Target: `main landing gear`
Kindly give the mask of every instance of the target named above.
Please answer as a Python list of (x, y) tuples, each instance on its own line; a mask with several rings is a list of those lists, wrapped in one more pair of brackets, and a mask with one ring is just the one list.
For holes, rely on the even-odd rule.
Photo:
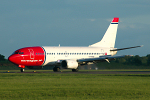
[(60, 68), (55, 66), (53, 69), (54, 72), (60, 72)]
[(23, 68), (22, 67), (20, 71), (23, 72), (26, 70)]
[(78, 72), (79, 71), (78, 67), (77, 69), (72, 69), (72, 72)]
[[(56, 65), (53, 69), (54, 72), (60, 72), (60, 67), (56, 67)], [(78, 67), (77, 69), (72, 69), (72, 72), (78, 72), (79, 71)]]

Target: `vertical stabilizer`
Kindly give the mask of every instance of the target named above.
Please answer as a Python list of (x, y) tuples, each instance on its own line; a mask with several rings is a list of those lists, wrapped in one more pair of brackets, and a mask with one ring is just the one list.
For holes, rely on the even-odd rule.
[(89, 46), (90, 47), (107, 47), (114, 48), (115, 44), (116, 37), (117, 31), (118, 26), (119, 18), (115, 17), (110, 24), (108, 28), (101, 41), (98, 42)]

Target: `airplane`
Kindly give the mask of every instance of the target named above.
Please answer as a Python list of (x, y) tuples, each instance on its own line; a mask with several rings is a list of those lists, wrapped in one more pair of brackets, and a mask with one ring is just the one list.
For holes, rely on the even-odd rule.
[(107, 30), (102, 39), (98, 42), (88, 46), (89, 47), (70, 47), (52, 46), (40, 46), (26, 47), (16, 50), (13, 54), (8, 57), (8, 60), (16, 65), (20, 68), (21, 68), (21, 72), (24, 72), (25, 70), (25, 66), (26, 66), (31, 69), (34, 69), (43, 68), (43, 66), (55, 66), (53, 69), (54, 72), (59, 72), (61, 67), (65, 69), (72, 69), (72, 72), (78, 72), (79, 70), (79, 66), (91, 64), (95, 64), (95, 63), (107, 61), (108, 62), (117, 58), (125, 57), (125, 55), (115, 56), (114, 56), (117, 52), (117, 51), (134, 48), (140, 47), (142, 46), (137, 46), (125, 48), (121, 48), (121, 49), (114, 48), (115, 44), (119, 19), (118, 17), (114, 17)]

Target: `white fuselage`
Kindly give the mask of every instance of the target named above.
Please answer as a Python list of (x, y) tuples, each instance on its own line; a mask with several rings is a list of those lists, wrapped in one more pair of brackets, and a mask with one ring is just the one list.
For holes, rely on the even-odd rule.
[(62, 60), (73, 59), (75, 60), (85, 58), (94, 58), (105, 55), (114, 55), (113, 52), (110, 52), (110, 48), (102, 47), (104, 48), (100, 47), (53, 47), (43, 46), (43, 48), (45, 51), (45, 64), (44, 62), (43, 66), (46, 65), (51, 65), (55, 64), (56, 61)]

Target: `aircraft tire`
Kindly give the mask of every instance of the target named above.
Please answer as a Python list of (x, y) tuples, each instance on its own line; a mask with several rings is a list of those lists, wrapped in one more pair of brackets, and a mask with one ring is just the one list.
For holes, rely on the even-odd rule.
[(60, 72), (60, 68), (58, 67), (54, 67), (53, 70), (55, 72)]
[(77, 69), (72, 69), (72, 72), (78, 72), (79, 71), (78, 67)]
[(21, 71), (22, 72), (24, 72), (26, 70), (22, 68)]

